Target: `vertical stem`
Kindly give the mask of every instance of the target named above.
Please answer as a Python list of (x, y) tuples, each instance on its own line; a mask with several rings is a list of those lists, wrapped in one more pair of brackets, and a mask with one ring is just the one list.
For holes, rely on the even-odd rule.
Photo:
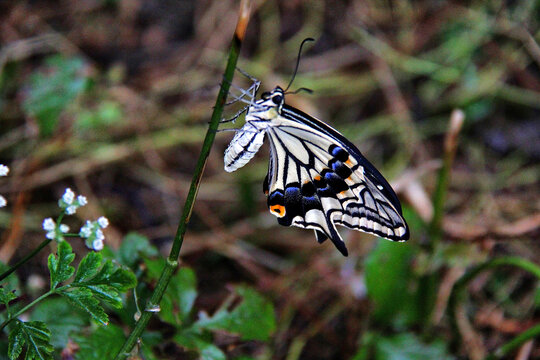
[(228, 92), (232, 81), (239, 55), (240, 49), (245, 33), (249, 19), (251, 0), (242, 0), (240, 5), (239, 16), (234, 36), (231, 43), (230, 47), (228, 60), (220, 90), (217, 98), (209, 127), (206, 134), (185, 203), (182, 215), (167, 262), (162, 272), (155, 289), (149, 301), (145, 310), (137, 322), (133, 330), (118, 353), (115, 359), (125, 359), (142, 334), (150, 319), (153, 313), (159, 309), (159, 304), (174, 272), (178, 265), (178, 258), (183, 242), (184, 235), (189, 222), (208, 156), (210, 152), (223, 111)]
[(434, 213), (429, 230), (430, 233), (431, 249), (435, 249), (442, 236), (442, 221), (444, 208), (451, 170), (457, 147), (458, 141), (458, 136), (464, 121), (464, 113), (460, 110), (454, 110), (451, 115), (450, 118), (449, 128), (445, 138), (444, 149), (444, 154), (443, 165), (439, 173), (433, 199)]

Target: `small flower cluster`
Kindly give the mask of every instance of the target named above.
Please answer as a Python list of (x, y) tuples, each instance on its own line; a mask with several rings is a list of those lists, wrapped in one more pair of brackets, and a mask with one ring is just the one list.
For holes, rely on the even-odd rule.
[[(96, 221), (87, 220), (84, 226), (80, 230), (78, 234), (68, 234), (69, 230), (68, 226), (59, 222), (64, 214), (59, 217), (58, 224), (51, 218), (46, 218), (43, 222), (42, 226), (46, 233), (46, 238), (60, 242), (65, 240), (64, 236), (79, 236), (84, 239), (87, 247), (96, 251), (102, 250), (104, 246), (104, 240), (105, 238), (102, 229), (105, 229), (109, 224), (108, 219), (102, 216)], [(70, 215), (75, 214), (78, 208), (87, 204), (87, 200), (85, 196), (80, 195), (76, 196), (74, 192), (68, 187), (58, 203), (60, 208), (64, 211), (66, 215)]]
[(60, 208), (64, 210), (67, 215), (71, 215), (75, 214), (77, 209), (87, 204), (87, 200), (85, 196), (79, 194), (75, 199), (75, 193), (69, 188), (67, 188), (64, 194), (58, 203)]
[(91, 221), (87, 220), (84, 226), (80, 229), (79, 236), (87, 240), (85, 242), (87, 247), (91, 248), (97, 251), (103, 249), (104, 243), (103, 244), (104, 236), (102, 229), (105, 229), (109, 224), (108, 219), (102, 216), (96, 221)]
[(47, 231), (46, 236), (46, 238), (52, 240), (56, 239), (58, 241), (64, 241), (64, 236), (62, 235), (68, 233), (69, 229), (68, 225), (63, 224), (59, 224), (58, 226), (52, 218), (45, 218), (42, 225), (44, 230)]
[[(0, 164), (0, 177), (7, 176), (7, 175), (9, 172), (9, 167), (6, 166), (2, 164)], [(0, 197), (0, 208), (3, 207), (5, 207), (7, 205), (7, 201), (1, 194)]]

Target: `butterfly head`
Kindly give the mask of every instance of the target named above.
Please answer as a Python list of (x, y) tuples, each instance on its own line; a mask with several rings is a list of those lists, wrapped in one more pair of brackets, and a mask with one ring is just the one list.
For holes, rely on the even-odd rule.
[(279, 110), (280, 110), (284, 102), (285, 94), (284, 90), (280, 87), (278, 86), (269, 92), (265, 92), (261, 94), (261, 100), (259, 100), (260, 104), (265, 106), (277, 108)]

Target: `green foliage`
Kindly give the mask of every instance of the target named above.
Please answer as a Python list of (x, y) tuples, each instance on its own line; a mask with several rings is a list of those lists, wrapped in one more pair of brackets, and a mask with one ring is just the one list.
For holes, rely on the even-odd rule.
[(121, 328), (110, 323), (108, 326), (99, 327), (90, 334), (80, 333), (73, 337), (79, 348), (79, 350), (74, 358), (84, 360), (93, 360), (112, 359), (125, 339), (123, 332)]
[(6, 289), (2, 287), (0, 287), (0, 302), (7, 306), (8, 306), (10, 302), (17, 298), (17, 297), (13, 292)]
[(228, 310), (226, 306), (222, 306), (212, 317), (204, 317), (198, 320), (195, 324), (195, 328), (213, 330), (222, 330), (240, 335), (243, 340), (259, 340), (266, 341), (276, 328), (273, 305), (252, 289), (245, 287), (235, 287), (235, 295), (242, 297), (242, 302), (231, 311)]
[(24, 102), (24, 110), (29, 114), (36, 117), (39, 127), (42, 136), (49, 136), (55, 131), (60, 115), (75, 98), (84, 91), (88, 84), (88, 79), (83, 73), (84, 62), (79, 58), (65, 58), (57, 55), (49, 57), (46, 61), (46, 66), (45, 70), (34, 73), (30, 78), (28, 95)]
[(191, 311), (197, 295), (196, 284), (196, 277), (194, 271), (184, 267), (179, 269), (177, 273), (173, 276), (161, 302), (161, 311), (159, 315), (162, 320), (173, 325), (184, 322), (187, 318)]
[[(102, 302), (119, 309), (122, 305), (121, 294), (136, 285), (136, 279), (132, 272), (116, 265), (110, 260), (103, 261), (101, 253), (90, 252), (82, 259), (76, 271), (71, 264), (75, 257), (69, 242), (63, 241), (58, 244), (57, 255), (51, 254), (48, 259), (51, 285), (49, 292), (43, 295), (33, 303), (15, 313), (8, 308), (8, 314), (12, 324), (9, 339), (9, 348), (8, 353), (11, 359), (17, 358), (26, 347), (26, 359), (50, 359), (54, 347), (63, 347), (67, 344), (69, 336), (79, 330), (89, 322), (90, 317), (102, 324), (107, 324), (108, 316), (103, 307)], [(0, 300), (7, 304), (15, 298), (14, 294), (0, 287)], [(33, 321), (24, 322), (18, 319), (19, 315), (29, 309), (33, 304), (34, 310), (31, 316)], [(61, 298), (46, 298), (54, 294), (61, 295)], [(52, 338), (49, 328), (53, 330), (55, 334)], [(71, 278), (72, 282), (61, 286)], [(121, 344), (122, 340), (118, 340), (117, 344)], [(75, 310), (72, 305), (76, 306)]]
[[(160, 304), (161, 311), (157, 314), (161, 320), (175, 326), (177, 330), (173, 340), (184, 348), (197, 352), (202, 359), (212, 360), (217, 359), (226, 359), (224, 352), (213, 344), (212, 331), (223, 331), (240, 336), (241, 340), (254, 340), (267, 341), (276, 328), (274, 309), (272, 303), (265, 299), (253, 289), (243, 286), (234, 287), (234, 293), (211, 317), (202, 315), (196, 321), (193, 317), (193, 308), (197, 295), (197, 280), (194, 271), (183, 266), (172, 278)], [(157, 279), (165, 264), (162, 259), (157, 260), (145, 259), (147, 275), (150, 279)], [(242, 299), (233, 308), (229, 310), (231, 304), (237, 299)], [(136, 237), (131, 237), (133, 241), (143, 244), (145, 242)]]
[(395, 323), (404, 323), (408, 324), (417, 320), (418, 316), (415, 304), (416, 299), (412, 282), (410, 281), (414, 278), (411, 265), (414, 252), (414, 247), (408, 243), (402, 244), (394, 243), (387, 241), (379, 241), (376, 246), (366, 259), (365, 264), (365, 279), (369, 298), (372, 300), (374, 308), (373, 315), (376, 320), (386, 324)]
[(157, 256), (159, 253), (155, 246), (151, 245), (147, 237), (134, 232), (126, 235), (119, 248), (116, 254), (116, 259), (122, 264), (131, 268), (143, 258), (148, 258)]
[(50, 284), (51, 290), (56, 288), (58, 284), (65, 281), (70, 278), (73, 274), (75, 270), (70, 264), (75, 259), (75, 255), (72, 251), (71, 246), (66, 242), (64, 241), (59, 243), (57, 253), (57, 257), (52, 254), (49, 255), (48, 262), (48, 266), (50, 274)]
[(101, 128), (109, 128), (122, 120), (123, 116), (123, 112), (121, 107), (118, 103), (110, 101), (104, 101), (98, 105), (94, 111), (86, 110), (78, 114), (75, 125), (80, 131), (84, 132)]
[(51, 333), (51, 344), (56, 348), (65, 348), (71, 335), (84, 328), (90, 321), (90, 316), (84, 311), (73, 307), (71, 303), (65, 298), (59, 296), (54, 298), (48, 298), (37, 304), (34, 308), (31, 314), (31, 320), (45, 322)]
[(449, 356), (445, 347), (444, 342), (440, 341), (435, 341), (430, 344), (424, 344), (413, 334), (409, 333), (405, 333), (391, 337), (378, 339), (375, 348), (375, 360), (422, 360), (426, 359), (449, 360), (453, 359), (453, 357)]
[(50, 343), (50, 338), (51, 334), (45, 323), (37, 321), (23, 322), (16, 319), (9, 334), (9, 344), (8, 355), (10, 359), (18, 359), (25, 347), (26, 351), (25, 359), (29, 360), (36, 359), (52, 359), (53, 346)]
[[(117, 308), (122, 307), (122, 300), (120, 294), (135, 286), (136, 282), (135, 276), (129, 270), (114, 266), (112, 262), (108, 260), (102, 263), (102, 257), (101, 253), (89, 252), (81, 261), (78, 268), (73, 282), (57, 290), (58, 293), (64, 296), (68, 299), (75, 305), (89, 313), (95, 320), (103, 324), (107, 324), (108, 317), (100, 303), (102, 301)], [(63, 261), (58, 261), (58, 268), (62, 267), (66, 268), (73, 259), (65, 255), (63, 256), (69, 260)], [(63, 242), (59, 244), (59, 259), (61, 259), (61, 248), (69, 247), (70, 252), (71, 248), (67, 242)], [(59, 280), (53, 276), (51, 270), (51, 281)], [(56, 262), (49, 257), (49, 263), (55, 263)], [(53, 259), (57, 259), (53, 255)]]

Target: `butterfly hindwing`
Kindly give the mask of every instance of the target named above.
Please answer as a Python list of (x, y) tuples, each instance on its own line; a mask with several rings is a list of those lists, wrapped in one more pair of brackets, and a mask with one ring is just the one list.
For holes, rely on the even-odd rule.
[(263, 190), (267, 197), (269, 211), (278, 218), (278, 223), (285, 226), (295, 226), (314, 230), (317, 241), (321, 243), (329, 238), (344, 256), (349, 252), (335, 226), (338, 225), (380, 236), (393, 241), (405, 241), (410, 237), (398, 198), (389, 184), (373, 165), (363, 156), (357, 148), (337, 131), (324, 123), (284, 103), (284, 91), (277, 86), (273, 91), (251, 105), (246, 116), (246, 125), (238, 131), (225, 154), (226, 170), (233, 171), (247, 163), (260, 147), (265, 136), (269, 139), (270, 157), (267, 175), (263, 184)]

